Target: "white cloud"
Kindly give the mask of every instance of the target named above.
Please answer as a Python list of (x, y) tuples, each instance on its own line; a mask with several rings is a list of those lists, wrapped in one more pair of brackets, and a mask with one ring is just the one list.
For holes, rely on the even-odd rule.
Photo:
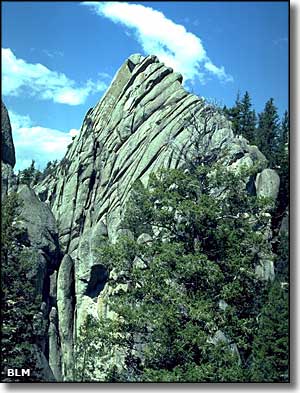
[(71, 105), (79, 105), (84, 103), (89, 94), (104, 90), (108, 87), (104, 81), (100, 80), (96, 82), (89, 80), (85, 83), (83, 87), (78, 86), (75, 81), (68, 78), (64, 73), (60, 73), (51, 70), (39, 63), (33, 64), (27, 62), (21, 58), (17, 58), (10, 48), (2, 48), (2, 94), (8, 96), (18, 96), (26, 93), (44, 100), (52, 100), (53, 102)]
[(16, 163), (15, 170), (23, 169), (29, 166), (32, 160), (35, 160), (37, 168), (42, 169), (45, 167), (48, 161), (58, 160), (62, 159), (66, 152), (68, 146), (72, 141), (72, 137), (76, 136), (80, 131), (76, 129), (72, 129), (68, 132), (64, 132), (59, 130), (49, 128), (33, 124), (33, 123), (28, 115), (24, 116), (16, 113), (8, 109), (11, 123), (16, 154)]
[(231, 75), (227, 75), (223, 66), (221, 67), (216, 67), (211, 61), (207, 61), (204, 65), (205, 69), (206, 69), (216, 75), (219, 79), (224, 81), (227, 82), (231, 82), (233, 81), (233, 77)]
[(148, 7), (142, 5), (123, 2), (83, 2), (82, 5), (88, 6), (99, 15), (108, 18), (114, 22), (119, 23), (133, 30), (145, 53), (158, 55), (159, 59), (169, 66), (182, 73), (185, 81), (192, 81), (199, 80), (204, 83), (203, 71), (213, 75), (223, 82), (233, 81), (233, 77), (226, 73), (224, 67), (219, 67), (213, 64), (208, 56), (200, 38), (194, 34), (187, 31), (183, 25), (177, 24), (166, 17), (163, 13)]

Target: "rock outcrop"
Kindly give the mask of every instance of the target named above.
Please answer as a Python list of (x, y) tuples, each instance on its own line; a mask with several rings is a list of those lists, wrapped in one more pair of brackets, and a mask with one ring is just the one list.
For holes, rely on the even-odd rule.
[(16, 161), (15, 154), (15, 150), (12, 137), (12, 132), (11, 125), (9, 117), (8, 112), (5, 106), (2, 101), (1, 112), (1, 197), (4, 198), (8, 191), (14, 184), (14, 178), (13, 169)]
[(57, 270), (60, 263), (61, 257), (58, 234), (58, 228), (53, 214), (48, 206), (40, 200), (32, 189), (26, 185), (21, 185), (17, 187), (13, 170), (15, 163), (15, 150), (12, 137), (12, 132), (8, 112), (2, 102), (2, 135), (1, 139), (2, 143), (2, 155), (1, 159), (2, 179), (2, 198), (4, 198), (12, 191), (16, 192), (19, 205), (17, 209), (17, 216), (13, 223), (14, 227), (17, 228), (18, 236), (15, 246), (30, 259), (30, 268), (26, 276), (35, 283), (35, 295), (41, 299), (40, 309), (33, 317), (32, 324), (35, 337), (35, 343), (32, 348), (39, 374), (37, 377), (42, 380), (55, 381), (56, 379), (49, 365), (49, 350), (53, 353), (53, 343), (49, 346), (48, 334), (49, 322), (49, 313), (51, 308), (55, 303), (56, 293), (51, 299), (50, 292), (50, 277)]
[(35, 256), (35, 263), (32, 273), (36, 278), (36, 288), (38, 293), (42, 295), (44, 301), (49, 302), (50, 276), (59, 266), (61, 255), (58, 237), (58, 230), (55, 219), (49, 207), (44, 203), (40, 201), (33, 190), (28, 185), (21, 185), (17, 192), (20, 202), (20, 207), (19, 211), (20, 217), (18, 224), (23, 233), (22, 243), (29, 249), (32, 250)]
[[(257, 168), (256, 180), (251, 177), (244, 186), (249, 192), (275, 198), (278, 191), (278, 177), (275, 171), (265, 169), (268, 162), (256, 146), (250, 146), (245, 138), (234, 135), (230, 123), (219, 109), (206, 103), (204, 99), (189, 93), (182, 87), (182, 76), (160, 62), (156, 56), (132, 55), (121, 67), (103, 98), (87, 112), (79, 135), (74, 139), (65, 156), (52, 173), (36, 186), (34, 192), (25, 185), (18, 190), (24, 204), (22, 210), (23, 223), (27, 236), (24, 242), (35, 250), (38, 290), (43, 294), (45, 322), (45, 342), (41, 343), (41, 353), (46, 355), (56, 380), (72, 380), (74, 341), (88, 313), (96, 317), (101, 312), (106, 313), (105, 298), (110, 292), (106, 268), (100, 259), (97, 250), (104, 240), (115, 242), (121, 232), (120, 224), (133, 183), (138, 179), (146, 184), (151, 173), (161, 167), (170, 168), (180, 167), (193, 154), (195, 137), (198, 142), (198, 148), (207, 160), (214, 160), (236, 172), (244, 167)], [(14, 164), (14, 151), (10, 146), (9, 132), (4, 138), (6, 145), (4, 165), (12, 169)], [(140, 242), (152, 241), (144, 234)], [(2, 128), (10, 130), (6, 119)], [(6, 193), (10, 182), (8, 175), (6, 183)], [(272, 272), (272, 260), (268, 269)]]
[(17, 194), (20, 202), (19, 215), (17, 226), (21, 230), (22, 236), (20, 241), (24, 250), (26, 249), (30, 258), (32, 267), (27, 276), (34, 279), (36, 295), (40, 297), (42, 301), (40, 312), (34, 316), (34, 331), (36, 338), (36, 350), (37, 366), (40, 370), (41, 380), (55, 381), (59, 375), (59, 367), (52, 368), (49, 359), (50, 350), (52, 359), (55, 348), (54, 339), (52, 333), (48, 335), (48, 330), (54, 332), (53, 319), (54, 312), (52, 308), (52, 316), (49, 317), (50, 311), (54, 301), (50, 294), (50, 279), (57, 270), (59, 266), (61, 258), (61, 253), (58, 238), (58, 231), (55, 219), (51, 211), (47, 205), (39, 200), (34, 191), (28, 185), (23, 185), (18, 188)]
[(13, 167), (14, 167), (15, 163), (16, 163), (15, 152), (12, 135), (12, 131), (9, 117), (8, 112), (3, 102), (2, 101), (1, 112), (1, 120), (2, 138), (1, 142), (2, 142), (2, 158), (3, 163), (8, 164)]
[(197, 96), (189, 93), (182, 87), (182, 76), (160, 62), (156, 56), (133, 55), (122, 65), (106, 93), (98, 104), (87, 112), (80, 133), (74, 140), (63, 159), (54, 172), (34, 189), (42, 200), (49, 205), (57, 221), (62, 249), (67, 256), (61, 265), (58, 275), (58, 302), (59, 332), (62, 345), (63, 374), (65, 379), (69, 378), (67, 369), (72, 359), (71, 343), (87, 313), (97, 315), (97, 299), (101, 294), (107, 279), (107, 273), (97, 254), (97, 248), (104, 239), (116, 240), (120, 231), (119, 227), (132, 184), (138, 179), (147, 184), (150, 173), (161, 167), (175, 168), (181, 165), (194, 149), (192, 140), (198, 137), (203, 155), (209, 159), (213, 159), (235, 171), (243, 167), (251, 168), (255, 165), (258, 169), (257, 178), (249, 179), (247, 186), (251, 192), (273, 197), (279, 190), (275, 171), (270, 174), (266, 172), (267, 161), (256, 146), (249, 146), (247, 140), (240, 136), (234, 136), (230, 123), (221, 112)]

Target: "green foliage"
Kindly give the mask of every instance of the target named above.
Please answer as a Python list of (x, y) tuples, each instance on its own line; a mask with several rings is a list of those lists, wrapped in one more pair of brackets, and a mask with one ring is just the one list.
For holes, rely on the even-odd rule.
[(256, 133), (256, 144), (260, 150), (266, 157), (269, 161), (269, 165), (273, 168), (276, 164), (276, 156), (278, 151), (279, 141), (279, 119), (276, 106), (275, 108), (273, 97), (265, 103), (266, 104), (263, 112), (259, 114), (259, 118), (258, 127)]
[(259, 120), (256, 126), (256, 116), (251, 104), (251, 99), (247, 90), (241, 100), (239, 92), (235, 104), (232, 108), (223, 107), (224, 112), (232, 123), (233, 129), (236, 134), (241, 134), (252, 144), (257, 145), (260, 150), (265, 156), (269, 162), (270, 167), (275, 168), (280, 177), (280, 186), (277, 204), (277, 208), (274, 214), (273, 227), (275, 227), (279, 224), (288, 205), (289, 201), (289, 154), (288, 150), (289, 140), (289, 115), (286, 110), (280, 124), (276, 106), (275, 107), (273, 98), (267, 101), (263, 112), (258, 115)]
[(252, 105), (249, 93), (246, 91), (244, 96), (241, 102), (241, 134), (252, 143), (254, 142), (255, 133), (256, 121), (256, 115), (254, 110), (252, 110)]
[(232, 122), (234, 132), (238, 135), (242, 135), (251, 143), (249, 144), (254, 144), (255, 139), (256, 117), (255, 111), (252, 109), (252, 105), (250, 96), (247, 90), (241, 100), (238, 92), (236, 101), (235, 106), (229, 109), (226, 108), (225, 111), (229, 118)]
[[(117, 333), (121, 330), (119, 326), (121, 322), (113, 319), (105, 318), (96, 319), (90, 315), (87, 315), (80, 329), (75, 341), (74, 352), (74, 362), (73, 375), (70, 381), (87, 382), (98, 382), (104, 380), (104, 374), (107, 380), (114, 382), (114, 376), (119, 375), (119, 370), (113, 366), (112, 360), (115, 352), (118, 348), (120, 337)], [(99, 358), (103, 361), (99, 367)]]
[(15, 231), (10, 230), (12, 229), (13, 222), (17, 215), (16, 211), (19, 205), (18, 197), (16, 193), (12, 192), (11, 194), (4, 199), (1, 211), (1, 230), (2, 256), (7, 258), (8, 251), (12, 249), (15, 236)]
[(73, 376), (74, 380), (82, 382), (90, 381), (90, 377), (95, 371), (95, 364), (94, 360), (98, 353), (97, 348), (99, 333), (99, 327), (92, 317), (88, 317), (83, 324), (80, 329), (79, 336), (76, 341), (74, 355), (75, 363), (73, 372)]
[(289, 318), (288, 301), (288, 288), (281, 282), (276, 280), (272, 285), (269, 291), (268, 298), (262, 310), (260, 318), (258, 331), (253, 344), (253, 363), (251, 367), (251, 380), (255, 382), (288, 382), (289, 378), (289, 347), (288, 336), (289, 332), (288, 325)]
[[(132, 196), (129, 203), (129, 209), (126, 211), (126, 215), (124, 221), (124, 225), (129, 228), (132, 228), (133, 233), (136, 237), (142, 233), (146, 232), (151, 232), (151, 225), (152, 207), (150, 203), (147, 198), (147, 192), (144, 187), (141, 181), (136, 181), (133, 185)], [(131, 210), (135, 211), (131, 214)]]
[(241, 134), (241, 128), (240, 124), (241, 120), (241, 107), (240, 96), (240, 92), (238, 92), (236, 100), (234, 106), (230, 108), (224, 107), (224, 111), (228, 118), (232, 123), (232, 127), (234, 131), (235, 134), (237, 135)]
[[(146, 188), (140, 180), (135, 183), (124, 216), (122, 227), (129, 235), (119, 238), (116, 244), (104, 244), (99, 251), (99, 259), (108, 268), (110, 293), (105, 313), (78, 342), (80, 355), (87, 353), (85, 365), (96, 355), (102, 359), (95, 370), (94, 364), (83, 380), (97, 380), (101, 374), (106, 381), (122, 382), (142, 381), (203, 382), (288, 381), (288, 298), (286, 288), (288, 277), (288, 244), (286, 235), (282, 234), (276, 249), (277, 253), (275, 266), (277, 278), (273, 285), (257, 278), (255, 269), (262, 255), (272, 258), (271, 248), (266, 239), (270, 222), (270, 212), (281, 216), (287, 205), (288, 185), (288, 117), (286, 113), (280, 127), (277, 112), (272, 99), (267, 102), (264, 112), (259, 115), (259, 124), (256, 129), (256, 116), (251, 104), (250, 94), (246, 92), (242, 99), (238, 97), (234, 108), (224, 109), (233, 122), (235, 132), (247, 138), (251, 144), (256, 143), (266, 156), (272, 166), (276, 166), (281, 178), (280, 199), (279, 204), (247, 194), (245, 190), (247, 181), (256, 175), (258, 169), (244, 169), (238, 174), (211, 163), (215, 157), (204, 157), (200, 144), (211, 116), (210, 110), (202, 126), (195, 121), (191, 126), (194, 131), (191, 144), (196, 152), (184, 155), (186, 165), (183, 169), (163, 170), (151, 175)], [(85, 375), (83, 369), (77, 375)]]
[(46, 165), (45, 170), (41, 171), (35, 168), (35, 162), (33, 159), (31, 165), (23, 170), (19, 171), (18, 177), (21, 184), (26, 184), (31, 187), (35, 186), (37, 184), (46, 178), (48, 175), (53, 174), (56, 168), (58, 162), (57, 160), (51, 161), (49, 161)]
[(279, 242), (277, 252), (276, 261), (276, 265), (275, 263), (277, 277), (282, 281), (288, 282), (289, 280), (289, 236), (287, 232), (283, 231), (283, 232), (279, 234)]
[(42, 172), (36, 169), (35, 166), (35, 162), (33, 159), (31, 165), (27, 168), (19, 172), (19, 179), (20, 183), (25, 184), (27, 184), (29, 186), (33, 186), (37, 184), (42, 178), (43, 177)]
[(251, 98), (247, 90), (241, 100), (239, 92), (237, 98), (233, 107), (229, 108), (224, 107), (224, 112), (232, 123), (235, 134), (244, 136), (252, 144), (256, 144), (269, 161), (271, 167), (276, 167), (281, 166), (282, 161), (286, 159), (289, 130), (289, 119), (288, 112), (286, 111), (282, 120), (281, 124), (279, 124), (279, 119), (276, 106), (275, 108), (273, 97), (267, 101), (263, 112), (258, 115), (258, 125), (255, 112), (252, 108)]
[(35, 356), (33, 352), (33, 346), (35, 339), (33, 325), (33, 316), (37, 313), (41, 299), (37, 298), (35, 290), (35, 283), (30, 274), (32, 266), (32, 255), (30, 251), (22, 248), (18, 240), (23, 233), (17, 227), (16, 222), (18, 219), (18, 207), (21, 206), (16, 193), (12, 193), (5, 197), (2, 206), (2, 214), (1, 231), (2, 235), (1, 250), (1, 289), (2, 345), (1, 349), (2, 361), (2, 378), (5, 380), (7, 368), (30, 368), (33, 381), (37, 376), (37, 370), (35, 362)]
[(282, 382), (289, 382), (289, 280), (289, 241), (287, 231), (282, 231), (279, 236), (279, 244), (275, 263), (276, 273), (276, 279), (270, 287), (267, 299), (261, 313), (258, 330), (253, 347), (253, 360), (251, 368), (251, 378), (253, 381)]
[(288, 205), (289, 201), (289, 153), (288, 149), (289, 143), (289, 116), (287, 110), (284, 114), (281, 124), (277, 155), (276, 159), (277, 165), (277, 171), (280, 177), (280, 186), (278, 198), (278, 208), (277, 215), (281, 218), (285, 211)]
[(55, 171), (56, 166), (58, 162), (57, 160), (52, 161), (54, 162), (50, 161), (48, 162), (43, 172), (42, 171), (42, 176), (40, 180), (42, 180)]
[[(110, 352), (116, 349), (123, 357), (122, 367), (110, 367), (107, 379), (120, 381), (245, 381), (259, 314), (265, 292), (265, 285), (254, 275), (258, 252), (268, 253), (263, 232), (267, 222), (266, 216), (260, 213), (268, 210), (268, 202), (246, 194), (244, 180), (252, 174), (245, 170), (242, 176), (217, 167), (200, 166), (193, 173), (181, 170), (162, 171), (151, 176), (147, 188), (137, 182), (122, 225), (134, 234), (134, 238), (124, 237), (112, 246), (107, 245), (98, 252), (101, 260), (111, 271), (109, 284), (115, 294), (110, 297), (109, 308), (118, 316), (115, 320), (103, 319), (107, 329), (115, 333), (109, 337), (100, 332), (100, 340)], [(239, 355), (225, 342), (211, 342), (217, 330), (222, 330), (237, 347)], [(152, 240), (143, 242), (142, 232), (151, 235)], [(223, 310), (217, 305), (221, 299), (227, 306)]]

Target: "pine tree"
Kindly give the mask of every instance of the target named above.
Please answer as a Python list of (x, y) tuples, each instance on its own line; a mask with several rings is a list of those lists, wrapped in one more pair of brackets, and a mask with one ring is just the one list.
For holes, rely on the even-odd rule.
[(50, 160), (46, 165), (46, 166), (42, 174), (43, 175), (43, 179), (49, 175), (52, 171), (53, 167), (53, 164)]
[(229, 109), (228, 110), (225, 106), (224, 110), (232, 124), (233, 130), (236, 135), (241, 135), (245, 137), (251, 144), (254, 143), (255, 130), (256, 124), (256, 117), (255, 112), (252, 108), (251, 99), (247, 90), (241, 100), (239, 91), (235, 103), (236, 105)]
[(280, 141), (283, 146), (284, 144), (285, 150), (288, 146), (289, 140), (289, 114), (287, 110), (284, 113), (283, 118), (281, 124), (281, 134)]
[(274, 104), (274, 100), (272, 97), (266, 104), (263, 112), (259, 114), (259, 118), (258, 127), (256, 133), (256, 144), (262, 153), (265, 155), (269, 162), (269, 166), (272, 167), (276, 166), (277, 160), (278, 149), (279, 141), (279, 134), (280, 130), (278, 112), (277, 114), (277, 109)]
[(256, 118), (255, 111), (250, 108), (252, 108), (251, 99), (249, 93), (246, 91), (240, 103), (240, 132), (251, 144), (254, 143), (255, 137)]
[(233, 130), (236, 135), (240, 135), (241, 133), (241, 114), (242, 106), (240, 98), (240, 92), (238, 91), (234, 106), (230, 108), (226, 108), (226, 113), (228, 117), (228, 119), (232, 122), (232, 126)]

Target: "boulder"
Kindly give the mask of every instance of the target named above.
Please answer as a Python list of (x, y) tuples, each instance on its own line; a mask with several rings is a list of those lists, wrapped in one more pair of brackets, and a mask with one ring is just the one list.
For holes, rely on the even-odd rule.
[(280, 183), (280, 179), (279, 176), (275, 170), (268, 168), (266, 168), (256, 176), (255, 184), (256, 188), (256, 192), (258, 196), (262, 197), (266, 197), (271, 199), (274, 201), (276, 200), (278, 195)]
[(148, 244), (152, 242), (153, 240), (152, 236), (146, 233), (143, 233), (138, 237), (137, 242), (139, 244)]
[(240, 356), (239, 351), (236, 344), (231, 341), (221, 330), (217, 330), (213, 337), (212, 336), (209, 340), (208, 338), (208, 342), (214, 345), (216, 345), (220, 343), (222, 343), (228, 346), (231, 352), (235, 355), (236, 355), (239, 364), (241, 364), (241, 360)]
[(275, 277), (274, 262), (273, 258), (271, 253), (267, 254), (260, 253), (258, 256), (259, 256), (259, 264), (255, 267), (255, 271), (256, 275), (260, 280), (269, 281), (273, 281)]

